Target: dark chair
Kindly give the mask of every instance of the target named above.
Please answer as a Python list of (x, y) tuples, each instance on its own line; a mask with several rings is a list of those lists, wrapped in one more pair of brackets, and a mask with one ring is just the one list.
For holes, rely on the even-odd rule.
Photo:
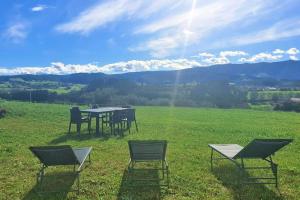
[[(103, 129), (104, 129), (103, 125), (103, 121), (105, 116), (105, 114), (101, 114), (101, 115), (97, 113), (89, 113), (90, 120), (90, 124), (92, 124), (93, 117), (94, 118), (100, 117), (98, 118), (101, 119), (102, 124), (101, 129), (102, 129), (102, 133), (103, 133)], [(95, 104), (94, 104), (89, 107), (92, 109), (100, 108), (99, 107), (99, 105)]]
[(116, 125), (117, 127), (117, 129), (119, 136), (121, 132), (122, 136), (123, 134), (123, 120), (125, 115), (124, 110), (115, 110), (109, 117), (109, 123), (111, 130), (111, 134), (115, 134), (116, 130)]
[[(161, 166), (150, 170), (155, 170), (162, 171), (162, 180), (165, 180), (165, 176), (166, 178), (167, 184), (165, 184), (165, 186), (169, 186), (169, 169), (168, 164), (166, 159), (167, 141), (165, 140), (129, 140), (128, 142), (130, 154), (130, 159), (129, 163), (128, 168), (129, 173), (135, 170), (136, 169), (135, 167), (137, 163), (142, 162), (148, 162), (159, 161), (161, 165)], [(134, 179), (137, 181), (146, 181), (144, 180), (154, 181), (151, 179)], [(153, 180), (156, 181), (158, 180)]]
[[(272, 157), (277, 151), (292, 141), (291, 139), (254, 139), (254, 140), (247, 145), (248, 146), (243, 147), (237, 144), (208, 144), (211, 149), (211, 169), (213, 169), (213, 160), (226, 159), (230, 160), (237, 165), (237, 167), (243, 171), (247, 170), (264, 169), (271, 169), (272, 173), (273, 173), (273, 177), (248, 177), (248, 180), (243, 182), (246, 184), (275, 184), (276, 187), (278, 187), (278, 176), (277, 169), (278, 165), (273, 162)], [(265, 161), (270, 164), (270, 167), (261, 167), (257, 166), (253, 167), (245, 167), (244, 159), (261, 159)], [(224, 158), (213, 158), (214, 151), (218, 152)], [(241, 162), (238, 162), (237, 159), (240, 159)], [(257, 181), (261, 180), (261, 182)]]
[[(90, 157), (90, 153), (92, 149), (92, 147), (77, 148), (71, 148), (71, 147), (67, 145), (62, 145), (64, 146), (42, 146), (38, 147), (38, 146), (28, 148), (32, 151), (32, 152), (39, 160), (41, 163), (41, 167), (37, 175), (37, 182), (38, 188), (41, 188), (45, 174), (45, 169), (50, 166), (69, 165), (73, 165), (73, 171), (76, 176), (77, 180), (77, 193), (79, 193), (80, 185), (80, 180), (79, 182), (80, 174), (80, 173), (87, 158), (89, 158), (89, 162), (91, 162)], [(56, 191), (45, 191), (48, 192), (58, 192)], [(77, 164), (78, 168), (76, 169), (75, 170)], [(37, 191), (40, 192), (44, 192), (42, 191)]]
[(136, 119), (135, 110), (134, 108), (129, 108), (125, 110), (124, 111), (124, 115), (123, 122), (124, 120), (126, 124), (130, 134), (130, 130), (132, 122), (136, 123), (135, 124), (136, 130), (138, 133), (138, 128)]
[(68, 130), (69, 134), (71, 130), (71, 124), (76, 124), (77, 129), (77, 133), (80, 134), (81, 126), (82, 123), (87, 123), (88, 125), (88, 130), (90, 134), (91, 126), (91, 119), (90, 115), (86, 116), (82, 116), (82, 112), (81, 114), (79, 107), (72, 107), (70, 110), (70, 115), (69, 132)]

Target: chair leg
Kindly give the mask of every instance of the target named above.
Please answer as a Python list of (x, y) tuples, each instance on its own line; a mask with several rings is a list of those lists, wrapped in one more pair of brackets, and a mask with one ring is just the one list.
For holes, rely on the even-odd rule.
[(70, 120), (68, 132), (70, 135), (71, 126), (71, 122)]
[(129, 132), (129, 135), (131, 133), (130, 129), (130, 125), (128, 120), (127, 122), (127, 128)]
[(82, 123), (77, 123), (77, 130), (78, 136), (80, 134), (81, 124)]
[(136, 120), (134, 120), (136, 128), (137, 133), (138, 132), (138, 128)]
[(169, 170), (168, 166), (166, 166), (167, 180), (167, 187), (169, 187), (169, 181), (170, 183), (169, 174)]
[(278, 187), (278, 165), (273, 162), (272, 157), (271, 155), (270, 157), (270, 161), (271, 169), (275, 179), (275, 185), (277, 189)]
[(213, 151), (214, 151), (211, 147), (211, 162), (210, 160), (211, 164), (211, 171), (213, 171)]
[(77, 179), (77, 193), (79, 196), (80, 190), (80, 175), (78, 172)]
[(88, 131), (90, 135), (91, 133), (91, 120), (89, 120), (88, 123)]
[(113, 126), (112, 122), (110, 126), (111, 131), (111, 135), (115, 134), (114, 133)]
[(102, 123), (101, 124), (101, 129), (102, 133), (101, 133), (103, 136), (104, 132), (104, 128), (103, 124), (104, 126), (103, 120), (103, 116), (101, 119)]

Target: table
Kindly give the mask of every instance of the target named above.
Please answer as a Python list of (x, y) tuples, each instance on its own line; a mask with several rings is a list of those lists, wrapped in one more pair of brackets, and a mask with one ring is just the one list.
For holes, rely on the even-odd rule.
[(83, 113), (95, 114), (96, 116), (96, 134), (100, 136), (104, 133), (100, 134), (99, 126), (100, 128), (99, 121), (100, 117), (98, 116), (101, 114), (108, 114), (106, 113), (110, 114), (114, 112), (115, 111), (121, 110), (125, 110), (129, 108), (117, 107), (101, 107), (97, 108), (81, 110), (82, 114)]

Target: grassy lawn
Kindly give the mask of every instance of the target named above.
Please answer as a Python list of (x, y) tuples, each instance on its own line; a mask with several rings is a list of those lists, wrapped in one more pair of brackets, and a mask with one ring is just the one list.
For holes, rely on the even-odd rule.
[[(75, 135), (75, 126), (71, 135), (67, 134), (70, 105), (36, 104), (2, 101), (0, 107), (8, 109), (8, 115), (0, 120), (0, 199), (129, 199), (250, 199), (300, 199), (300, 161), (299, 157), (300, 147), (300, 114), (292, 113), (231, 109), (226, 110), (220, 109), (173, 108), (165, 107), (137, 107), (137, 119), (140, 132), (126, 133), (124, 138), (107, 136), (103, 138), (88, 135), (85, 125), (81, 136)], [(210, 171), (210, 150), (207, 145), (211, 143), (236, 143), (245, 145), (254, 138), (293, 138), (294, 142), (276, 154), (275, 160), (279, 165), (279, 184), (280, 192), (273, 186), (252, 185), (242, 186), (237, 183), (237, 171), (234, 165), (228, 161), (220, 161), (213, 172)], [(27, 147), (34, 145), (60, 145), (69, 144), (75, 147), (93, 146), (91, 165), (84, 169), (81, 175), (81, 192), (78, 196), (74, 193), (49, 194), (42, 197), (37, 196), (34, 192), (37, 174), (39, 167), (38, 161), (31, 153)], [(171, 181), (169, 189), (154, 187), (149, 188), (145, 187), (131, 188), (126, 187), (126, 169), (129, 157), (127, 141), (131, 139), (166, 139), (169, 143), (167, 154)], [(48, 169), (49, 177), (56, 179), (55, 186), (59, 185), (71, 187), (73, 180), (60, 178), (61, 173), (67, 173), (73, 169), (72, 167), (60, 167), (52, 169)], [(245, 164), (256, 165), (257, 161), (250, 161)]]

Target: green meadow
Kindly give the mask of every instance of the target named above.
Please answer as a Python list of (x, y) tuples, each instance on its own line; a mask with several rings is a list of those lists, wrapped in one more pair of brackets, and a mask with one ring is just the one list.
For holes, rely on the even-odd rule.
[[(70, 105), (28, 103), (1, 101), (0, 108), (5, 108), (8, 112), (6, 117), (0, 119), (0, 199), (119, 199), (129, 200), (138, 199), (225, 199), (299, 199), (300, 195), (300, 114), (289, 112), (280, 112), (245, 109), (220, 109), (198, 108), (164, 107), (137, 107), (137, 120), (139, 128), (139, 133), (133, 127), (131, 133), (125, 132), (124, 137), (110, 136), (108, 127), (104, 137), (95, 137), (95, 121), (93, 121), (93, 133), (89, 135), (85, 124), (79, 137), (75, 132), (75, 125), (72, 133), (68, 135), (69, 111)], [(285, 147), (275, 155), (274, 161), (279, 164), (279, 191), (272, 185), (243, 185), (237, 183), (237, 170), (234, 164), (226, 160), (217, 162), (213, 171), (210, 170), (210, 150), (207, 144), (214, 143), (236, 143), (244, 146), (254, 138), (290, 138), (294, 139), (293, 143)], [(81, 174), (81, 190), (79, 195), (73, 192), (49, 193), (40, 196), (35, 193), (36, 181), (36, 175), (40, 166), (38, 161), (29, 150), (29, 146), (40, 145), (61, 145), (68, 144), (74, 147), (92, 146), (93, 150), (91, 155), (92, 163), (85, 168)], [(133, 139), (163, 139), (168, 140), (167, 158), (170, 170), (170, 188), (156, 186), (152, 187), (128, 187), (126, 181), (129, 156), (127, 141)], [(49, 181), (48, 187), (59, 187), (69, 189), (76, 185), (72, 179), (61, 176), (73, 171), (73, 166), (68, 167), (57, 167), (46, 169)], [(250, 160), (245, 165), (254, 165), (261, 164), (260, 161)], [(252, 172), (249, 176), (255, 176)]]

